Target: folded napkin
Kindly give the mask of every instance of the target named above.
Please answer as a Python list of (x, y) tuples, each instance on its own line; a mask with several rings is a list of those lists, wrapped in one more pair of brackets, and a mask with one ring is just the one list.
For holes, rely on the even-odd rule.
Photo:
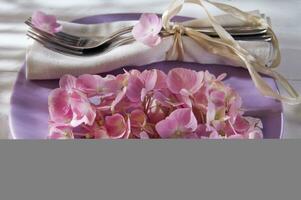
[[(96, 74), (113, 70), (120, 67), (133, 65), (137, 66), (166, 60), (166, 53), (173, 44), (173, 36), (163, 38), (161, 43), (157, 46), (152, 48), (138, 42), (133, 43), (121, 46), (105, 54), (100, 54), (84, 57), (64, 55), (50, 50), (46, 48), (34, 41), (28, 47), (26, 59), (26, 75), (27, 79), (35, 80), (40, 79), (56, 79), (65, 74), (71, 74), (76, 76), (82, 74)], [(138, 21), (124, 21), (117, 22), (89, 25), (78, 24), (66, 22), (60, 22), (63, 26), (63, 31), (76, 35), (91, 37), (95, 38), (97, 37), (101, 38), (123, 27), (134, 25)], [(242, 65), (229, 58), (226, 58), (211, 54), (207, 52), (190, 38), (183, 36), (184, 54), (184, 61), (189, 62), (196, 62), (206, 64), (225, 64), (237, 66)], [(272, 55), (272, 46), (269, 42), (255, 41), (240, 41), (241, 46), (250, 52), (251, 54), (267, 63), (268, 63)], [(229, 15), (216, 16), (217, 21), (224, 26), (241, 26), (245, 23)], [(198, 27), (207, 27), (210, 25), (206, 19), (188, 25)], [(253, 14), (260, 14), (256, 10)]]

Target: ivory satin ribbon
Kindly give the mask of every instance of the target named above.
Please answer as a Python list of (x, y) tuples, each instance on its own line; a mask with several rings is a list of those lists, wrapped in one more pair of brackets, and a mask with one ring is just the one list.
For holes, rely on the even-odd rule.
[[(163, 14), (162, 17), (163, 26), (164, 30), (175, 38), (173, 44), (166, 54), (166, 60), (182, 60), (185, 50), (182, 41), (182, 35), (188, 36), (198, 44), (209, 52), (224, 57), (233, 59), (242, 64), (242, 67), (247, 69), (256, 87), (261, 93), (262, 95), (280, 100), (284, 103), (293, 104), (297, 104), (301, 103), (301, 99), (299, 95), (282, 75), (275, 71), (275, 69), (280, 63), (281, 59), (278, 40), (270, 25), (266, 23), (266, 21), (259, 17), (242, 11), (232, 6), (226, 4), (214, 2), (207, 0), (174, 0)], [(210, 4), (240, 20), (244, 21), (250, 26), (267, 28), (269, 34), (272, 35), (272, 44), (274, 48), (274, 59), (270, 66), (266, 67), (262, 59), (256, 58), (243, 48), (241, 46), (217, 21), (214, 16), (211, 15), (207, 8), (206, 4)], [(219, 38), (213, 38), (202, 33), (198, 32), (189, 26), (192, 21), (188, 21), (184, 23), (175, 23), (171, 22), (171, 19), (180, 12), (185, 3), (190, 3), (198, 5), (204, 10), (208, 17), (208, 20), (219, 36)], [(289, 96), (282, 96), (272, 89), (262, 78), (259, 73), (261, 73), (272, 77), (279, 82), (286, 91)], [(198, 23), (198, 18), (197, 20), (193, 20), (193, 23)]]

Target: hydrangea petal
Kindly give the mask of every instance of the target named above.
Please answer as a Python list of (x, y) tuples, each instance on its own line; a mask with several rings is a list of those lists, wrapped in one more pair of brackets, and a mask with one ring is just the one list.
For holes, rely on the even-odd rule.
[(189, 69), (181, 68), (175, 68), (171, 70), (170, 70), (167, 77), (167, 85), (170, 91), (174, 93), (175, 94), (180, 94), (180, 91), (184, 89), (188, 91), (192, 94), (196, 93), (201, 87), (203, 78), (200, 74), (195, 71)]
[(31, 20), (34, 27), (46, 32), (50, 34), (53, 34), (62, 30), (62, 26), (56, 22), (58, 21), (54, 15), (48, 15), (40, 11), (35, 11), (32, 16), (32, 20)]
[(54, 121), (55, 122), (65, 123), (69, 123), (71, 121), (72, 117), (72, 111), (70, 101), (70, 97), (67, 91), (61, 88), (57, 88), (57, 89), (52, 90), (49, 95), (49, 98), (48, 103), (50, 119)]
[(109, 137), (113, 139), (121, 138), (126, 132), (127, 130), (127, 126), (126, 122), (124, 118), (121, 114), (118, 113), (111, 116), (107, 116), (105, 119), (105, 126), (107, 130)]
[(214, 104), (210, 101), (209, 100), (208, 104), (206, 116), (206, 121), (208, 125), (211, 121), (215, 120), (216, 110), (216, 108)]
[(215, 105), (220, 106), (224, 105), (225, 103), (225, 93), (223, 91), (215, 90), (211, 92), (210, 95), (210, 99)]
[(126, 92), (126, 88), (122, 88), (124, 89), (118, 93), (116, 97), (113, 101), (111, 105), (111, 111), (114, 112), (115, 112), (115, 108), (121, 101), (125, 96)]
[(121, 88), (122, 85), (116, 79), (116, 77), (112, 76), (102, 77), (98, 75), (95, 75), (85, 74), (79, 76), (76, 82), (76, 87), (80, 90), (85, 93), (89, 96), (97, 94), (97, 95), (101, 95), (105, 97), (110, 96), (117, 93)]
[(149, 14), (145, 13), (141, 15), (141, 16), (138, 23), (133, 27), (132, 33), (133, 37), (138, 41), (141, 42), (146, 45), (152, 47), (156, 46), (161, 42), (161, 38), (159, 35), (160, 30), (161, 32), (162, 27), (162, 23), (161, 18), (154, 14)]
[(53, 125), (50, 127), (49, 134), (48, 138), (51, 139), (74, 139), (74, 137), (72, 131), (72, 127), (66, 126), (59, 126)]
[(71, 104), (73, 113), (73, 117), (71, 123), (72, 126), (75, 127), (81, 124), (92, 125), (96, 117), (96, 113), (95, 110), (90, 103), (87, 97), (86, 97), (82, 94), (78, 92), (74, 92), (72, 95), (72, 99)]
[(157, 71), (155, 70), (146, 70), (141, 73), (141, 76), (140, 76), (144, 83), (144, 88), (148, 91), (149, 91), (155, 88), (157, 80)]
[(181, 108), (183, 109), (178, 109), (174, 111), (165, 119), (156, 124), (156, 129), (159, 135), (163, 138), (169, 138), (173, 136), (177, 136), (181, 135), (185, 136), (186, 134), (191, 133), (197, 129), (197, 121), (191, 109), (189, 108)]
[(247, 131), (248, 129), (249, 131), (250, 126), (249, 122), (241, 116), (238, 116), (236, 119), (234, 124), (233, 125), (234, 128), (236, 132), (242, 133)]
[(76, 82), (77, 88), (81, 90), (83, 92), (89, 94), (96, 94), (97, 92), (98, 85), (101, 85), (100, 81), (96, 80), (96, 76), (95, 75), (85, 74), (79, 76)]
[(62, 76), (60, 79), (59, 84), (60, 88), (63, 88), (67, 90), (67, 91), (71, 91), (71, 90), (76, 88), (76, 83), (77, 79), (74, 76), (70, 75), (67, 74), (67, 75)]
[(261, 130), (262, 129), (256, 128), (252, 130), (248, 133), (248, 139), (262, 139), (263, 137), (263, 135)]
[(139, 77), (131, 75), (129, 78), (128, 83), (126, 94), (130, 101), (135, 102), (139, 102), (141, 99), (141, 92), (143, 87), (144, 87), (143, 83)]
[(132, 126), (135, 127), (141, 127), (145, 126), (147, 118), (147, 117), (143, 111), (139, 109), (136, 109), (132, 111), (130, 115), (131, 123)]

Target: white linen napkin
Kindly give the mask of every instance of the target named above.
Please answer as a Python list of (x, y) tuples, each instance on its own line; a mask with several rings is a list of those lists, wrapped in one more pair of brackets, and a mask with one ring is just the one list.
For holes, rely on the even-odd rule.
[[(50, 50), (46, 48), (34, 41), (29, 46), (27, 50), (26, 61), (26, 78), (31, 80), (54, 79), (60, 78), (63, 74), (71, 74), (76, 76), (83, 74), (96, 74), (113, 70), (125, 66), (138, 65), (143, 65), (155, 62), (164, 61), (166, 53), (173, 43), (173, 36), (164, 38), (158, 46), (151, 48), (138, 42), (134, 42), (130, 44), (121, 46), (105, 54), (100, 54), (84, 57), (64, 55)], [(91, 37), (103, 37), (123, 27), (136, 24), (138, 21), (123, 21), (121, 22), (107, 23), (92, 25), (87, 25), (64, 22), (60, 22), (63, 26), (63, 31), (77, 35)], [(226, 59), (219, 56), (208, 53), (191, 39), (184, 36), (183, 41), (185, 51), (184, 56), (184, 61), (189, 62), (196, 62), (206, 64), (224, 64), (238, 66), (239, 64), (230, 59)], [(251, 41), (240, 41), (240, 44), (255, 56), (268, 63), (270, 59), (272, 51), (271, 44), (267, 42)], [(234, 18), (230, 15), (216, 16), (221, 25), (242, 26), (243, 22)], [(198, 23), (198, 27), (206, 27), (210, 24), (204, 19), (201, 23)], [(260, 14), (256, 10), (255, 14)]]

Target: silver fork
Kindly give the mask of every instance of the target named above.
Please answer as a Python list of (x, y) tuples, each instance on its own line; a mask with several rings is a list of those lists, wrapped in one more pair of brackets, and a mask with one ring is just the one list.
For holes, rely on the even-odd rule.
[(113, 40), (121, 36), (122, 35), (129, 33), (132, 29), (134, 27), (130, 26), (126, 27), (119, 30), (104, 38), (100, 40), (97, 40), (90, 38), (79, 36), (69, 34), (64, 32), (60, 32), (53, 34), (53, 35), (34, 27), (34, 26), (31, 22), (31, 17), (30, 16), (25, 22), (32, 30), (40, 34), (41, 34), (50, 39), (54, 42), (57, 42), (64, 46), (69, 47), (71, 47), (77, 49), (83, 49), (94, 48), (104, 44), (109, 43)]
[(108, 52), (117, 47), (123, 45), (124, 45), (132, 42), (136, 40), (134, 38), (130, 36), (117, 39), (111, 41), (99, 46), (95, 47), (96, 48), (80, 49), (71, 47), (64, 44), (57, 43), (53, 38), (50, 38), (31, 29), (29, 29), (27, 33), (27, 37), (28, 36), (41, 44), (45, 47), (49, 49), (60, 53), (80, 56), (81, 55), (92, 55), (98, 53), (104, 53)]

